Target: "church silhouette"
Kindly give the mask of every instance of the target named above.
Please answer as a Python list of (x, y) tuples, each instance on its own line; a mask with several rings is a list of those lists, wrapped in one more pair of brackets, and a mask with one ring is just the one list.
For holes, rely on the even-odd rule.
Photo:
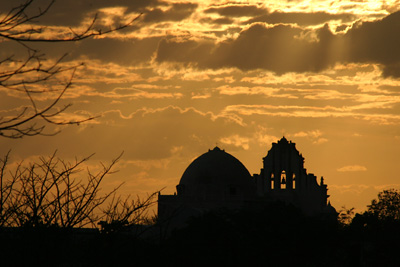
[(273, 143), (271, 148), (263, 159), (263, 167), (258, 174), (251, 175), (245, 166), (236, 158), (218, 147), (208, 151), (194, 160), (186, 169), (176, 187), (177, 191), (174, 195), (158, 195), (158, 221), (168, 223), (171, 228), (183, 227), (188, 218), (202, 215), (207, 212), (220, 209), (237, 210), (250, 209), (248, 210), (261, 209), (264, 205), (279, 201), (293, 205), (309, 216), (336, 216), (336, 211), (328, 201), (327, 187), (322, 176), (319, 185), (315, 175), (307, 172), (304, 166), (304, 158), (296, 148), (294, 143), (283, 137), (277, 143)]

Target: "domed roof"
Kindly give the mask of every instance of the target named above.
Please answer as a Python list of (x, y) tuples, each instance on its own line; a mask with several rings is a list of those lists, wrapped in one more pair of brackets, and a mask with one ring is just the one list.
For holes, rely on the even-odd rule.
[(190, 190), (189, 195), (195, 195), (200, 194), (204, 194), (203, 190), (214, 191), (214, 192), (224, 190), (229, 187), (246, 194), (251, 190), (254, 186), (250, 173), (242, 163), (233, 156), (217, 147), (212, 150), (210, 150), (197, 158), (189, 165), (183, 174), (178, 186), (185, 187), (185, 191)]

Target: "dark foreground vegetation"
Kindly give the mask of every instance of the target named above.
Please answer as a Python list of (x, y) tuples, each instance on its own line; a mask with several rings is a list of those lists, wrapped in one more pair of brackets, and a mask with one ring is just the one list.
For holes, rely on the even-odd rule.
[(381, 192), (376, 200), (372, 201), (365, 212), (355, 215), (352, 209), (344, 209), (336, 216), (306, 216), (294, 207), (281, 202), (271, 202), (261, 209), (241, 211), (220, 210), (207, 213), (190, 220), (185, 228), (171, 231), (165, 224), (159, 224), (156, 219), (149, 219), (148, 211), (156, 201), (157, 192), (143, 199), (120, 198), (117, 194), (117, 188), (108, 193), (100, 192), (101, 181), (110, 174), (119, 157), (107, 165), (103, 163), (97, 172), (82, 172), (89, 157), (70, 163), (57, 158), (55, 154), (49, 157), (40, 157), (38, 161), (25, 164), (21, 163), (11, 168), (8, 154), (0, 160), (0, 266), (156, 266), (201, 266), (208, 265), (237, 266), (241, 265), (272, 266), (400, 266), (400, 191), (392, 189)]
[(71, 229), (56, 227), (37, 227), (1, 228), (1, 252), (2, 266), (128, 266), (145, 265), (149, 266), (162, 264), (166, 266), (199, 266), (210, 265), (235, 266), (255, 264), (260, 266), (400, 266), (400, 236), (399, 203), (399, 191), (389, 190), (380, 193), (378, 200), (373, 201), (366, 212), (352, 216), (351, 210), (342, 211), (337, 219), (305, 216), (295, 208), (281, 203), (272, 203), (262, 211), (246, 211), (238, 212), (226, 211), (210, 212), (199, 218), (193, 218), (186, 228), (174, 231), (169, 237), (163, 236), (160, 226), (142, 227), (134, 226), (118, 228), (97, 229)]
[[(162, 258), (171, 264), (191, 263), (190, 265), (204, 266), (210, 262), (224, 266), (236, 266), (252, 264), (267, 266), (400, 266), (400, 220), (395, 219), (390, 216), (382, 217), (371, 208), (363, 214), (358, 214), (351, 220), (344, 210), (338, 220), (321, 217), (306, 217), (293, 207), (280, 203), (272, 203), (262, 212), (246, 212), (232, 213), (228, 212), (210, 213), (196, 220), (192, 220), (188, 227), (177, 232), (162, 245), (161, 252)], [(346, 220), (351, 223), (345, 225)]]

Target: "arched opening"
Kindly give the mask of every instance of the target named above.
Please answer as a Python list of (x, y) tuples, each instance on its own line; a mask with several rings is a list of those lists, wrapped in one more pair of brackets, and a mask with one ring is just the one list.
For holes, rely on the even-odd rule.
[(281, 184), (281, 189), (286, 189), (286, 173), (284, 169), (281, 174), (280, 182)]
[(275, 174), (271, 173), (270, 184), (271, 189), (274, 189), (274, 175)]
[(292, 188), (295, 189), (296, 187), (296, 176), (293, 172), (292, 184)]

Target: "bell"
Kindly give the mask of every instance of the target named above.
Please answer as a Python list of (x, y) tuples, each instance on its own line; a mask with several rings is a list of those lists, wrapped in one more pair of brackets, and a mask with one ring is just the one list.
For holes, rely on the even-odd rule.
[(286, 184), (286, 182), (285, 178), (282, 178), (281, 184)]

